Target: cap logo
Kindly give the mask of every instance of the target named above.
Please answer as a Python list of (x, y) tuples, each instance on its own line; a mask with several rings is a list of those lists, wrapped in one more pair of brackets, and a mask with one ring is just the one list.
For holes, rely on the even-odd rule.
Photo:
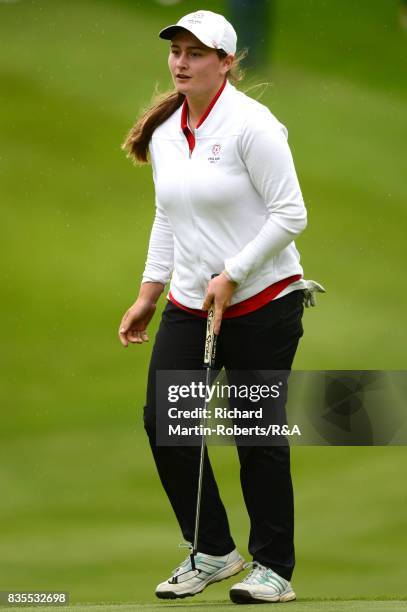
[(215, 156), (219, 155), (221, 149), (221, 145), (220, 144), (216, 144), (212, 146), (212, 154)]
[(205, 16), (205, 14), (201, 12), (196, 12), (191, 15), (187, 21), (189, 23), (193, 25), (194, 24), (201, 24), (203, 19)]

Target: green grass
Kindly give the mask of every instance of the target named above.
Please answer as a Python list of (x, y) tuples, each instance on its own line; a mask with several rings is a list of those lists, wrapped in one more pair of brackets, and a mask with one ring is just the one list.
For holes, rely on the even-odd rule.
[[(135, 612), (136, 610), (149, 611), (169, 610), (173, 609), (180, 610), (191, 610), (195, 612), (203, 612), (213, 608), (218, 612), (235, 609), (235, 605), (231, 601), (209, 600), (202, 595), (200, 602), (183, 601), (171, 602), (162, 602), (155, 604), (125, 603), (116, 605), (103, 603), (97, 605), (87, 604), (80, 604), (69, 607), (77, 612)], [(314, 600), (309, 600), (290, 602), (289, 609), (293, 611), (300, 610), (322, 610), (326, 612), (345, 612), (349, 610), (383, 612), (389, 612), (406, 609), (406, 601), (393, 599), (389, 600), (326, 600)], [(6, 607), (2, 609), (8, 612), (15, 609), (36, 610), (32, 607)], [(276, 604), (263, 604), (261, 610), (273, 610)], [(258, 605), (245, 605), (245, 610), (258, 610)], [(46, 609), (55, 612), (62, 609), (58, 607), (50, 607)]]
[[(150, 602), (155, 585), (185, 554), (176, 547), (181, 539), (169, 506), (159, 485), (143, 433), (112, 427), (104, 431), (85, 430), (32, 436), (27, 435), (2, 444), (1, 463), (3, 531), (0, 546), (1, 587), (17, 589), (58, 589), (70, 592), (73, 601), (111, 601), (114, 595), (120, 601)], [(295, 575), (295, 587), (301, 597), (340, 595), (346, 597), (392, 594), (402, 595), (405, 582), (404, 545), (405, 510), (403, 501), (404, 448), (327, 449), (322, 452), (319, 448), (293, 448), (293, 463), (296, 494), (298, 568)], [(211, 448), (216, 472), (220, 474), (220, 487), (237, 545), (246, 554), (248, 523), (239, 489), (237, 459), (233, 448)], [(211, 597), (224, 597), (231, 580), (211, 587)]]
[[(197, 5), (189, 0), (167, 10), (151, 2), (41, 0), (0, 5), (0, 77), (6, 96), (1, 98), (0, 196), (2, 203), (1, 255), (2, 259), (2, 376), (0, 445), (0, 589), (68, 590), (73, 602), (109, 602), (105, 609), (230, 608), (226, 602), (228, 581), (189, 602), (152, 604), (154, 588), (181, 559), (178, 527), (159, 484), (142, 424), (146, 372), (151, 346), (123, 351), (115, 335), (122, 314), (137, 295), (153, 213), (153, 191), (149, 168), (134, 169), (120, 150), (120, 143), (158, 80), (162, 90), (168, 86), (165, 43), (155, 38), (159, 28)], [(397, 27), (397, 2), (363, 1), (356, 3), (281, 0), (277, 5), (272, 65), (261, 77), (272, 83), (261, 98), (289, 128), (289, 137), (310, 218), (309, 227), (298, 242), (307, 276), (323, 283), (329, 292), (320, 298), (318, 308), (305, 313), (305, 334), (295, 362), (296, 369), (405, 369), (407, 291), (403, 286), (406, 219), (406, 33)], [(300, 600), (289, 609), (406, 609), (406, 595), (405, 448), (387, 448), (294, 448), (293, 457), (297, 519), (296, 530), (297, 562), (294, 584)], [(239, 484), (235, 449), (211, 448), (214, 466), (238, 547), (246, 554), (248, 524)], [(223, 3), (212, 1), (205, 8), (221, 8)]]

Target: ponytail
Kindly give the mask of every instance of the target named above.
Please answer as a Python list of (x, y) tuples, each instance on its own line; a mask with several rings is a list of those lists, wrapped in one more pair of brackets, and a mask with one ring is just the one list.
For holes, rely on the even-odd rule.
[(122, 146), (122, 150), (127, 150), (129, 159), (130, 157), (136, 163), (147, 163), (148, 159), (148, 146), (154, 130), (173, 114), (182, 104), (185, 98), (183, 94), (174, 91), (156, 97), (153, 102), (153, 105), (143, 114), (130, 131), (125, 141)]

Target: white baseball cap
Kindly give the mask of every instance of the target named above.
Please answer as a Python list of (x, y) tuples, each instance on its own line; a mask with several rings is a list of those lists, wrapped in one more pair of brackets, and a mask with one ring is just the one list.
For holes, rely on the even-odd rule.
[(237, 35), (233, 27), (222, 15), (206, 10), (199, 10), (184, 16), (175, 24), (160, 30), (159, 35), (162, 39), (171, 40), (180, 28), (184, 29), (190, 32), (205, 45), (211, 48), (223, 50), (228, 54), (236, 54)]

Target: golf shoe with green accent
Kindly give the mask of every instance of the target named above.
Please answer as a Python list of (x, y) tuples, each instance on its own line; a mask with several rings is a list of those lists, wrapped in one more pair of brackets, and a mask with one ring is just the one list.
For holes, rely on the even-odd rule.
[(155, 593), (158, 598), (168, 599), (183, 598), (197, 594), (204, 590), (208, 585), (230, 577), (236, 574), (242, 570), (245, 564), (244, 560), (235, 548), (230, 554), (222, 556), (214, 556), (198, 552), (194, 557), (195, 569), (192, 568), (190, 556), (176, 569), (168, 580), (159, 584), (156, 589)]
[(290, 582), (286, 580), (270, 569), (257, 562), (252, 562), (244, 566), (253, 568), (243, 581), (232, 586), (230, 590), (230, 598), (234, 603), (243, 604), (266, 602), (288, 602), (296, 599), (296, 595), (291, 586)]

